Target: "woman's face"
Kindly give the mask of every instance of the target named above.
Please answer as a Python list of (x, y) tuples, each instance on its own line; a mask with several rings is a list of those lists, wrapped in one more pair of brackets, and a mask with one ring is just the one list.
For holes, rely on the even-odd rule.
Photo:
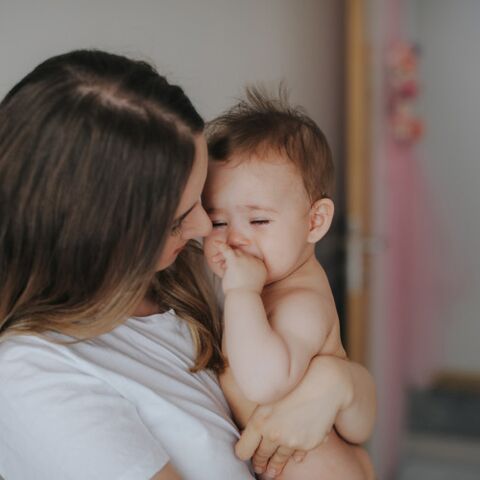
[(202, 206), (201, 201), (201, 195), (206, 179), (208, 164), (208, 154), (206, 142), (203, 135), (198, 135), (195, 140), (196, 153), (192, 171), (182, 195), (175, 215), (172, 230), (167, 239), (157, 266), (157, 271), (161, 271), (171, 265), (175, 260), (177, 256), (190, 239), (207, 236), (210, 232), (212, 227), (211, 221)]

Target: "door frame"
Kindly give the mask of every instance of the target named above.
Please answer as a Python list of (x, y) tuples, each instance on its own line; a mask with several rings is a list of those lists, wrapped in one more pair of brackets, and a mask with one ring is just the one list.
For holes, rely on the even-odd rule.
[(347, 0), (345, 6), (346, 27), (345, 31), (346, 39), (346, 163), (345, 175), (347, 236), (347, 273), (346, 306), (347, 351), (350, 359), (363, 364), (367, 364), (368, 346), (369, 291), (368, 287), (369, 265), (366, 247), (370, 232), (369, 160), (370, 144), (370, 106), (368, 82), (368, 66), (366, 30), (366, 0)]

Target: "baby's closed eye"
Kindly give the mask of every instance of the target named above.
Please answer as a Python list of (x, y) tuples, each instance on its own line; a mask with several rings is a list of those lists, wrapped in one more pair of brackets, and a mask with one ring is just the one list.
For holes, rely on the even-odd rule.
[(216, 220), (212, 220), (212, 224), (213, 228), (219, 228), (227, 226), (227, 222), (223, 221)]

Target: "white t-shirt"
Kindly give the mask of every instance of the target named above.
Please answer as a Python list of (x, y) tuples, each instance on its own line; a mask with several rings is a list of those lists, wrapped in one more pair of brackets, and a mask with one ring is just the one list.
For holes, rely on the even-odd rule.
[(95, 339), (65, 346), (31, 336), (17, 336), (0, 343), (0, 474), (7, 480), (114, 480), (148, 480), (170, 460), (185, 480), (241, 480), (253, 478), (247, 465), (235, 457), (233, 447), (239, 434), (230, 417), (228, 407), (214, 374), (208, 371), (189, 373), (195, 355), (191, 336), (186, 323), (171, 312), (131, 319), (111, 332)]

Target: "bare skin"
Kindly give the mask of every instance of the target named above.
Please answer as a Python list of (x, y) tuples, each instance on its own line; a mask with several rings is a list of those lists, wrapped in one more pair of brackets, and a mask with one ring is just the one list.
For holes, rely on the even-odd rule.
[(161, 471), (156, 473), (151, 479), (152, 480), (182, 480), (181, 476), (179, 475), (171, 464), (167, 464)]
[[(213, 224), (213, 233), (205, 240), (205, 251), (210, 267), (221, 278), (225, 297), (223, 350), (231, 364), (220, 380), (238, 425), (244, 428), (258, 404), (266, 404), (280, 399), (297, 386), (305, 374), (313, 357), (323, 355), (346, 358), (340, 339), (338, 317), (326, 275), (314, 256), (314, 244), (328, 231), (333, 215), (333, 203), (328, 199), (322, 199), (310, 204), (300, 177), (287, 161), (249, 159), (249, 161), (211, 166), (205, 193), (205, 205)], [(310, 452), (300, 465), (290, 461), (282, 474), (283, 479), (321, 480), (325, 479), (360, 480), (372, 478), (368, 457), (361, 449), (348, 443), (333, 430), (335, 416), (326, 431), (323, 445)], [(269, 470), (270, 477), (280, 472)], [(348, 441), (348, 430), (343, 435)], [(353, 425), (358, 419), (351, 418)]]

